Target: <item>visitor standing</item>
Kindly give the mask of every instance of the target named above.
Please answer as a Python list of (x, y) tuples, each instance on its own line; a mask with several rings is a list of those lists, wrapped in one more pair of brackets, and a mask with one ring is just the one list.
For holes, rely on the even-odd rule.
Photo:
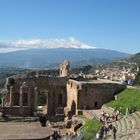
[(114, 140), (116, 140), (116, 131), (117, 131), (114, 125), (113, 127), (113, 136)]
[(100, 135), (98, 131), (96, 134), (96, 140), (100, 140)]

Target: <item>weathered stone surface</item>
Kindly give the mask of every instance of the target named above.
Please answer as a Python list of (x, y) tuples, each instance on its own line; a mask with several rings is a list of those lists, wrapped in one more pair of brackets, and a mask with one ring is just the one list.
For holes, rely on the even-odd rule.
[(31, 140), (35, 139), (35, 140), (39, 139), (40, 140), (45, 138), (46, 140), (51, 134), (52, 136), (53, 132), (51, 128), (47, 127), (42, 127), (39, 122), (30, 122), (32, 123), (26, 122), (10, 122), (2, 123), (1, 121), (0, 126), (0, 139), (2, 140), (6, 139), (7, 140), (21, 140), (26, 139)]
[(77, 114), (78, 109), (84, 109), (82, 110), (89, 109), (94, 109), (101, 108), (102, 105), (114, 99), (116, 94), (121, 90), (122, 90), (126, 87), (125, 86), (120, 84), (108, 82), (108, 83), (103, 80), (84, 81), (79, 81), (73, 80), (70, 79), (67, 83), (67, 106), (70, 111), (74, 114), (76, 113)]

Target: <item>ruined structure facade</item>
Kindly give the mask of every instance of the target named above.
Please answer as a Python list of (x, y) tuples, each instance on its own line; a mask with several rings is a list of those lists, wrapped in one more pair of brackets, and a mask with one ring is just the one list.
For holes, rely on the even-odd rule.
[(68, 76), (70, 67), (70, 64), (68, 60), (63, 60), (65, 61), (61, 64), (60, 65), (60, 77), (64, 77)]
[(42, 91), (45, 92), (46, 96), (46, 100), (47, 110), (48, 115), (55, 115), (56, 112), (58, 107), (65, 107), (66, 105), (67, 98), (66, 91), (66, 86), (67, 78), (54, 77), (41, 76), (37, 76), (39, 77), (35, 77), (15, 78), (8, 78), (7, 83), (7, 93), (5, 100), (5, 110), (6, 114), (24, 116), (32, 116), (34, 112), (36, 112), (38, 104), (38, 93)]
[(64, 114), (64, 110), (67, 110), (69, 114), (78, 114), (79, 109), (80, 110), (87, 109), (94, 109), (99, 108), (105, 103), (106, 103), (111, 100), (114, 99), (115, 94), (119, 91), (125, 88), (125, 86), (120, 84), (113, 83), (100, 81), (98, 80), (91, 80), (91, 78), (89, 82), (86, 78), (86, 82), (84, 79), (82, 81), (70, 79), (67, 76), (69, 72), (69, 63), (68, 61), (64, 61), (64, 62), (60, 67), (60, 77), (37, 76), (31, 77), (17, 77), (13, 76), (8, 78), (6, 84), (7, 90), (5, 98), (5, 103), (4, 108), (5, 114), (9, 115), (28, 116), (32, 116), (36, 112), (38, 104), (38, 95), (41, 91), (45, 92), (45, 96), (47, 108), (47, 115), (50, 116), (55, 116), (58, 114)]
[(69, 111), (73, 114), (77, 114), (78, 116), (78, 111), (79, 111), (87, 109), (94, 109), (101, 108), (102, 105), (114, 99), (115, 95), (119, 92), (123, 90), (126, 87), (124, 86), (119, 84), (113, 83), (109, 83), (102, 80), (84, 81), (78, 81), (70, 79), (67, 83), (67, 107)]

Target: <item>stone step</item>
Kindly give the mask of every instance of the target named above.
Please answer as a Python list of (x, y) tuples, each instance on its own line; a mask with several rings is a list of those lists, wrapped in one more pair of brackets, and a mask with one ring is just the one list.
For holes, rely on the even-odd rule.
[(136, 111), (135, 113), (139, 116), (140, 119), (140, 111)]
[(132, 137), (134, 137), (134, 133), (130, 134), (132, 133), (127, 133), (123, 135), (121, 139), (122, 140), (124, 139), (125, 140), (125, 139), (130, 140), (136, 140)]
[(123, 137), (119, 140), (128, 140), (128, 138), (127, 137)]
[(136, 122), (136, 128), (140, 128), (140, 126), (139, 126), (140, 124), (140, 120), (139, 116), (135, 113), (132, 114), (132, 115), (134, 118)]
[(127, 131), (131, 130), (132, 128), (132, 124), (131, 120), (127, 117), (123, 119), (125, 120), (127, 127)]
[(137, 125), (136, 121), (134, 117), (135, 116), (129, 115), (129, 117), (128, 117), (131, 122), (132, 126), (132, 129), (134, 129)]
[(114, 127), (115, 125), (117, 130), (116, 136), (117, 134), (117, 138), (122, 139), (128, 139), (129, 137), (127, 138), (125, 138), (129, 135), (130, 136), (131, 134), (131, 130), (134, 131), (131, 129), (132, 125), (131, 127), (132, 124), (130, 120), (129, 119), (128, 117), (126, 121), (126, 118), (122, 118), (122, 119), (113, 123)]
[(126, 132), (127, 130), (127, 126), (126, 122), (124, 118), (123, 117), (120, 121), (121, 125), (121, 128), (122, 132)]
[(139, 133), (134, 132), (131, 136), (130, 134), (129, 140), (136, 140), (136, 138), (138, 134)]
[(118, 130), (118, 127), (116, 121), (115, 121), (112, 123), (113, 127), (114, 125), (117, 130)]
[(140, 135), (139, 135), (134, 139), (136, 140), (140, 140)]
[(120, 135), (122, 131), (121, 121), (120, 123), (120, 121), (116, 121), (117, 127), (117, 133), (115, 134)]
[(132, 139), (136, 140), (140, 140), (140, 130), (136, 130), (134, 134)]
[[(118, 138), (115, 140), (140, 140), (140, 112), (136, 112), (134, 113), (133, 113), (127, 117), (125, 117), (119, 120), (112, 123), (116, 128), (117, 130), (116, 137)], [(111, 136), (107, 139), (109, 140), (113, 140), (113, 137)]]

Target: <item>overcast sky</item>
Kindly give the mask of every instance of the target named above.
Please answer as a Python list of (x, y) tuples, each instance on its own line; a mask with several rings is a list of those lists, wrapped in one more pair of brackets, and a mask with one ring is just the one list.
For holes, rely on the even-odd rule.
[(139, 52), (140, 44), (140, 0), (0, 0), (0, 47), (1, 45), (0, 51), (4, 50), (13, 49), (12, 47), (16, 47), (16, 49), (27, 47), (46, 47), (50, 43), (52, 48), (55, 44), (57, 48), (62, 45), (74, 47), (76, 45), (81, 48), (105, 48), (112, 49), (124, 52), (132, 53)]

